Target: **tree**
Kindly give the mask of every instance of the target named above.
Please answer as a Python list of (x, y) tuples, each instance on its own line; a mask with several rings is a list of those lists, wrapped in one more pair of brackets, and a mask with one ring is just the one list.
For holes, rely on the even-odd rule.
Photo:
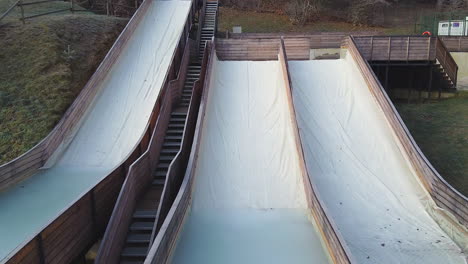
[(377, 8), (391, 5), (391, 2), (386, 0), (352, 0), (349, 14), (350, 20), (354, 25), (370, 24), (372, 21), (377, 10)]
[(321, 8), (321, 0), (293, 0), (287, 4), (286, 12), (290, 18), (294, 22), (292, 23), (297, 23), (303, 25), (313, 17), (313, 16), (318, 14)]

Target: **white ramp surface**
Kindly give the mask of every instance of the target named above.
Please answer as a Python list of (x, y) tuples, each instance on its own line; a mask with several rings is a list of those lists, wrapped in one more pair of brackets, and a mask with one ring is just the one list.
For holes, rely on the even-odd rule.
[(211, 78), (206, 111), (195, 174), (192, 205), (173, 257), (173, 263), (328, 263), (328, 257), (323, 247), (307, 208), (303, 182), (293, 132), (293, 127), (279, 61), (256, 62), (250, 61), (219, 61), (215, 60)]
[(143, 134), (154, 105), (160, 91), (185, 24), (190, 8), (191, 1), (152, 1), (146, 14), (135, 30), (130, 40), (99, 89), (100, 91), (74, 137), (68, 140), (68, 144), (64, 144), (60, 153), (56, 153), (54, 161), (48, 161), (49, 169), (45, 169), (15, 187), (0, 194), (0, 262), (5, 261), (7, 256), (16, 249), (20, 247), (54, 219), (65, 209), (120, 164), (131, 152)]
[(293, 95), (307, 167), (312, 181), (317, 185), (317, 190), (358, 263), (395, 263), (422, 264), (465, 263), (465, 256), (460, 249), (443, 231), (427, 212), (433, 204), (421, 185), (416, 175), (399, 149), (396, 139), (381, 110), (372, 96), (352, 57), (348, 55), (344, 60), (290, 61)]

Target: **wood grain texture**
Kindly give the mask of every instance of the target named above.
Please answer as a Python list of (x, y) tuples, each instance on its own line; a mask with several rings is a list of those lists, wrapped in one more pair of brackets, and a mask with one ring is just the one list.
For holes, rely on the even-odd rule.
[(412, 36), (353, 36), (356, 45), (364, 58), (369, 61), (435, 61), (436, 57), (436, 45), (437, 39), (435, 38)]
[(453, 52), (468, 52), (468, 37), (452, 37), (439, 36), (439, 37), (443, 42), (448, 50), (448, 51)]
[(453, 225), (457, 232), (466, 233), (466, 229), (458, 225), (468, 228), (468, 199), (449, 185), (433, 167), (417, 145), (385, 91), (362, 54), (360, 52), (353, 38), (351, 37), (347, 39), (346, 47), (355, 60), (370, 90), (383, 112), (388, 122), (400, 143), (401, 150), (408, 159), (424, 187), (430, 194), (438, 206), (446, 210), (457, 219), (458, 224)]

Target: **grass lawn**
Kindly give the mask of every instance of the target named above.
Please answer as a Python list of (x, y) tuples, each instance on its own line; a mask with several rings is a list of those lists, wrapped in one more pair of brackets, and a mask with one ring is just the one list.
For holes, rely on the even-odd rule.
[[(0, 165), (11, 160), (25, 152), (45, 137), (60, 119), (63, 114), (79, 93), (103, 58), (128, 20), (119, 18), (82, 13), (73, 15), (68, 12), (58, 15), (45, 16), (28, 20), (25, 26), (16, 19), (0, 22), (0, 157)], [(57, 1), (58, 7), (66, 3)], [(0, 0), (4, 7), (5, 0)]]
[(286, 32), (314, 32), (312, 31), (337, 32), (370, 31), (388, 34), (412, 34), (414, 29), (412, 28), (390, 28), (363, 26), (355, 26), (350, 23), (339, 21), (321, 20), (304, 25), (306, 26), (293, 25), (289, 19), (288, 16), (275, 13), (262, 13), (226, 7), (220, 7), (218, 27), (220, 32), (232, 31), (232, 26), (242, 26), (242, 31), (248, 33), (263, 33)]
[(450, 184), (466, 196), (468, 196), (468, 92), (460, 92), (455, 98), (447, 99), (435, 103), (417, 104), (395, 104), (402, 117), (419, 146), (435, 168)]

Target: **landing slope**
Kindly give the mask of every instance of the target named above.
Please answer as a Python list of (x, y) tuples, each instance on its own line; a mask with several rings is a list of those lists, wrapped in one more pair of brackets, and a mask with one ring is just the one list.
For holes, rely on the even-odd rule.
[(100, 91), (81, 124), (75, 135), (64, 142), (47, 164), (48, 169), (43, 169), (37, 174), (15, 187), (0, 194), (0, 262), (6, 258), (8, 254), (27, 241), (57, 216), (73, 202), (121, 163), (131, 152), (144, 132), (145, 128), (166, 75), (173, 55), (181, 35), (190, 7), (191, 1), (153, 1), (144, 17), (135, 30), (127, 45), (101, 85)]
[(173, 257), (173, 263), (328, 263), (328, 256), (322, 245), (307, 207), (300, 165), (293, 134), (293, 127), (279, 61), (216, 61), (213, 65), (205, 117), (194, 179), (192, 206)]
[(290, 68), (294, 100), (307, 167), (312, 181), (317, 185), (317, 190), (349, 247), (351, 252), (359, 263), (438, 263), (465, 263), (465, 257), (459, 248), (430, 216), (428, 212), (435, 205), (423, 188), (409, 163), (400, 151), (396, 139), (381, 110), (372, 96), (352, 57), (348, 55), (344, 59), (312, 61), (290, 61)]

